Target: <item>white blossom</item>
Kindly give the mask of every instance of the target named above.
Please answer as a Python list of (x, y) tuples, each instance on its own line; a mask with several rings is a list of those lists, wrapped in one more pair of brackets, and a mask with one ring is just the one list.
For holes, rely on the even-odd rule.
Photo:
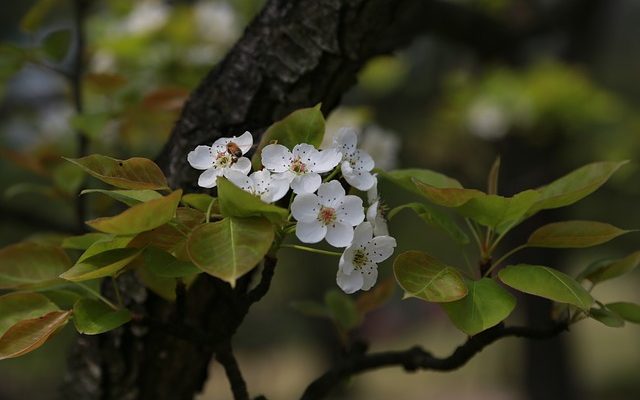
[(330, 171), (340, 162), (341, 154), (335, 149), (329, 149), (321, 151), (317, 150), (314, 146), (302, 143), (295, 146), (292, 152), (284, 146), (277, 144), (271, 144), (264, 147), (261, 154), (262, 162), (265, 168), (274, 173), (282, 174), (290, 183), (291, 187), (296, 194), (311, 193), (315, 192), (320, 186), (322, 180), (319, 174)]
[(401, 145), (400, 139), (398, 135), (391, 131), (383, 129), (377, 125), (369, 125), (363, 133), (360, 147), (371, 156), (374, 161), (377, 168), (384, 170), (390, 170), (396, 168), (398, 163), (398, 156)]
[(384, 236), (389, 234), (387, 222), (383, 211), (383, 207), (377, 188), (377, 176), (374, 174), (375, 182), (371, 189), (367, 190), (368, 206), (366, 216), (367, 221), (372, 224), (373, 230), (373, 234), (376, 236)]
[[(196, 169), (205, 171), (199, 176), (198, 185), (202, 187), (209, 188), (215, 187), (219, 176), (223, 176), (226, 171), (230, 169), (239, 171), (245, 175), (249, 173), (251, 166), (250, 160), (242, 155), (249, 151), (253, 144), (253, 140), (252, 135), (248, 132), (238, 137), (220, 138), (214, 142), (212, 146), (197, 146), (195, 150), (189, 152), (187, 159), (191, 166)], [(239, 149), (239, 153), (235, 152)]]
[(285, 196), (289, 189), (289, 182), (285, 179), (277, 175), (273, 175), (266, 169), (254, 172), (248, 176), (240, 171), (232, 169), (228, 169), (225, 173), (224, 176), (237, 186), (253, 195), (258, 196), (264, 203), (272, 203), (280, 199)]
[(292, 215), (298, 221), (296, 225), (296, 235), (303, 243), (316, 243), (325, 238), (329, 244), (335, 247), (346, 247), (351, 243), (354, 235), (353, 227), (361, 223), (364, 219), (364, 210), (361, 198), (351, 195), (345, 195), (344, 189), (338, 181), (334, 180), (329, 182), (321, 184), (318, 190), (318, 194), (308, 193), (298, 195), (294, 200), (291, 206)]
[(373, 186), (375, 179), (370, 171), (374, 168), (374, 162), (370, 155), (361, 149), (357, 149), (357, 133), (355, 129), (351, 128), (342, 128), (338, 133), (334, 141), (334, 148), (338, 150), (342, 154), (341, 171), (344, 178), (349, 184), (359, 190), (368, 190)]
[(339, 262), (339, 267), (336, 279), (338, 285), (345, 293), (350, 294), (360, 290), (368, 290), (375, 284), (378, 274), (377, 263), (384, 261), (392, 255), (397, 242), (393, 237), (387, 236), (381, 236), (373, 237), (373, 226), (368, 222), (364, 222), (357, 226), (355, 230), (352, 244), (344, 250)]
[(128, 16), (124, 23), (124, 30), (132, 34), (141, 35), (160, 29), (161, 27), (165, 25), (169, 17), (170, 9), (164, 2), (158, 0), (156, 1), (147, 0), (138, 3)]

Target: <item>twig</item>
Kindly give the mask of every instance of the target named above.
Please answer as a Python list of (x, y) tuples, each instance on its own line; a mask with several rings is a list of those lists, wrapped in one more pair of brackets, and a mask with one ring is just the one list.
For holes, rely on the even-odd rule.
[(270, 287), (271, 280), (272, 280), (277, 262), (276, 258), (267, 255), (264, 259), (264, 268), (263, 268), (261, 280), (257, 286), (251, 291), (246, 294), (246, 301), (248, 305), (250, 305), (260, 300), (268, 291)]
[(223, 348), (219, 349), (216, 355), (217, 361), (223, 366), (235, 400), (249, 400), (249, 396), (246, 384), (238, 365), (237, 361), (233, 353), (230, 343), (227, 343)]
[(456, 349), (449, 357), (439, 358), (417, 346), (403, 351), (393, 351), (353, 356), (339, 362), (309, 385), (302, 396), (301, 400), (310, 400), (321, 399), (327, 396), (336, 385), (354, 375), (386, 367), (400, 366), (410, 372), (421, 370), (450, 371), (461, 367), (487, 346), (502, 338), (509, 337), (519, 337), (538, 340), (552, 338), (567, 329), (567, 325), (563, 323), (554, 325), (548, 328), (540, 329), (525, 327), (505, 327), (501, 324), (470, 338)]

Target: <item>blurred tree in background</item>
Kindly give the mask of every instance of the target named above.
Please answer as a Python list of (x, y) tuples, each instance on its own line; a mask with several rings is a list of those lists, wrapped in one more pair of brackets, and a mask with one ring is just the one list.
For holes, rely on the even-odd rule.
[[(484, 188), (493, 161), (501, 155), (500, 190), (507, 195), (544, 184), (592, 160), (634, 160), (599, 192), (574, 207), (544, 213), (537, 222), (590, 218), (629, 228), (640, 226), (640, 217), (634, 212), (640, 192), (635, 161), (640, 151), (640, 4), (630, 0), (404, 0), (263, 1), (241, 0), (162, 1), (158, 0), (40, 0), (3, 3), (0, 18), (0, 164), (1, 168), (0, 239), (3, 246), (27, 238), (45, 243), (85, 231), (84, 220), (121, 209), (110, 197), (77, 194), (97, 181), (87, 181), (81, 171), (61, 158), (100, 153), (123, 159), (135, 156), (157, 159), (173, 186), (196, 190), (196, 176), (184, 159), (194, 146), (250, 129), (256, 135), (293, 110), (322, 102), (329, 136), (343, 125), (361, 127), (363, 143), (382, 169), (421, 167), (459, 177), (465, 187)], [(369, 313), (356, 329), (338, 329), (324, 319), (310, 318), (304, 305), (331, 302), (336, 270), (321, 257), (284, 256), (268, 296), (254, 308), (236, 334), (235, 349), (252, 391), (270, 398), (294, 398), (331, 363), (342, 358), (345, 330), (350, 341), (371, 342), (375, 349), (401, 348), (417, 343), (446, 354), (465, 338), (450, 325), (439, 308), (414, 299), (402, 300), (398, 290), (384, 306)], [(447, 375), (406, 375), (385, 370), (357, 378), (340, 388), (335, 398), (636, 399), (640, 394), (637, 373), (640, 362), (639, 327), (606, 330), (589, 319), (567, 335), (543, 342), (505, 341), (479, 355), (466, 368)], [(217, 364), (206, 374), (212, 351), (182, 348), (184, 343), (162, 336), (141, 338), (125, 330), (106, 337), (77, 337), (68, 326), (50, 345), (25, 357), (0, 363), (0, 398), (56, 399), (60, 385), (66, 398), (187, 398), (204, 384), (201, 399), (231, 398)], [(464, 265), (464, 252), (431, 227), (419, 226), (404, 212), (390, 221), (402, 250), (423, 249), (448, 262)], [(578, 253), (526, 249), (526, 258), (570, 272), (581, 270), (590, 259), (619, 258), (638, 249), (631, 235), (606, 246)], [(133, 278), (123, 280), (131, 303), (163, 318), (172, 312), (160, 295), (142, 290)], [(624, 281), (600, 286), (594, 291), (607, 300), (640, 301), (637, 270)], [(527, 298), (525, 311), (510, 318), (536, 326), (547, 323), (551, 302)], [(198, 315), (204, 320), (216, 303), (215, 283), (187, 299), (189, 305), (202, 301)], [(383, 181), (380, 189), (390, 204), (401, 204), (415, 199)], [(523, 224), (505, 246), (521, 244), (534, 226)], [(380, 268), (381, 281), (394, 286), (390, 265)], [(178, 349), (186, 351), (182, 360), (170, 355)]]

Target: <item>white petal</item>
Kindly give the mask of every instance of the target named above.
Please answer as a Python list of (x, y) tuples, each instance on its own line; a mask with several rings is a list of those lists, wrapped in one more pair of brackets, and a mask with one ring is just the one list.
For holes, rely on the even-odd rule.
[(334, 139), (334, 146), (338, 151), (342, 153), (343, 158), (348, 157), (355, 153), (357, 144), (357, 132), (354, 128), (348, 127), (344, 127), (339, 130)]
[(271, 144), (263, 147), (261, 154), (261, 160), (263, 165), (272, 172), (284, 172), (289, 170), (293, 157), (292, 153), (284, 146), (277, 144)]
[(318, 197), (315, 194), (309, 193), (307, 194), (303, 194), (296, 196), (291, 205), (291, 211), (293, 216), (297, 221), (308, 222), (317, 221), (320, 209), (320, 205)]
[(197, 146), (194, 150), (188, 153), (187, 159), (189, 163), (193, 168), (201, 170), (205, 170), (211, 168), (215, 162), (215, 158), (213, 153), (211, 147), (207, 146)]
[(295, 194), (314, 193), (318, 189), (321, 184), (322, 178), (316, 173), (307, 173), (307, 174), (295, 176), (291, 182), (291, 187)]
[(318, 220), (310, 222), (298, 222), (296, 226), (296, 235), (301, 242), (305, 243), (316, 243), (321, 241), (325, 236), (327, 232), (327, 228), (322, 224)]
[(216, 186), (217, 182), (217, 177), (222, 175), (223, 172), (222, 169), (212, 168), (203, 172), (199, 177), (198, 181), (198, 185), (205, 188), (211, 188)]
[(346, 274), (340, 269), (338, 269), (336, 280), (338, 286), (347, 294), (351, 294), (361, 289), (363, 284), (363, 278), (362, 274), (358, 271), (354, 271), (350, 274)]
[(372, 239), (373, 235), (373, 230), (372, 225), (368, 222), (363, 222), (355, 228), (353, 241), (351, 245), (355, 247), (367, 243)]
[(344, 189), (338, 180), (333, 180), (326, 183), (322, 183), (318, 189), (318, 195), (321, 204), (327, 207), (336, 208), (341, 202), (345, 196), (345, 191)]
[(276, 176), (274, 177), (272, 176), (268, 187), (261, 197), (264, 202), (271, 203), (279, 200), (284, 197), (287, 193), (289, 189), (289, 180), (285, 177)]
[(380, 214), (378, 214), (375, 220), (372, 222), (373, 226), (373, 230), (374, 236), (388, 236), (389, 234), (388, 225), (386, 219)]
[(348, 195), (344, 197), (341, 205), (337, 207), (336, 211), (337, 217), (339, 221), (354, 227), (364, 221), (365, 216), (364, 213), (364, 208), (362, 204), (362, 199), (356, 196)]
[(344, 168), (342, 170), (343, 176), (349, 185), (359, 190), (364, 191), (368, 190), (375, 184), (376, 180), (370, 172), (354, 169), (348, 168), (346, 172)]
[(367, 208), (366, 217), (367, 221), (374, 225), (376, 220), (378, 216), (378, 211), (379, 203), (380, 202), (376, 201)]
[(324, 150), (314, 153), (311, 162), (311, 169), (313, 172), (322, 173), (330, 171), (337, 166), (340, 162), (342, 158), (342, 154), (338, 150), (334, 148)]
[(377, 281), (378, 273), (377, 265), (372, 262), (365, 264), (360, 271), (363, 277), (363, 284), (361, 290), (368, 290), (372, 288)]
[(391, 256), (397, 244), (395, 238), (388, 236), (379, 236), (372, 239), (365, 247), (367, 250), (370, 260), (377, 263), (385, 260)]
[(271, 183), (272, 178), (271, 177), (271, 173), (266, 169), (256, 171), (251, 174), (250, 177), (254, 184), (255, 188), (255, 193), (260, 194), (265, 193), (268, 189)]
[(350, 274), (355, 269), (353, 263), (352, 263), (354, 255), (354, 251), (353, 247), (347, 247), (344, 251), (340, 258), (339, 264), (339, 268), (346, 274)]
[(356, 152), (351, 159), (352, 164), (354, 169), (357, 169), (365, 171), (371, 171), (375, 165), (374, 161), (370, 155), (364, 151), (359, 149)]
[(240, 171), (232, 169), (225, 169), (224, 173), (224, 177), (225, 177), (235, 185), (244, 190), (252, 194), (256, 193), (255, 192), (255, 185), (253, 180), (249, 177), (244, 174)]
[(377, 186), (378, 181), (377, 178), (377, 174), (373, 174), (375, 181), (373, 185), (367, 192), (367, 196), (368, 204), (372, 205), (373, 203), (377, 203), (380, 198), (379, 197)]
[(353, 239), (354, 232), (352, 226), (337, 222), (327, 226), (326, 239), (329, 244), (335, 247), (341, 248), (342, 247), (346, 247), (350, 245)]
[(303, 163), (307, 164), (307, 168), (312, 168), (313, 158), (317, 155), (318, 151), (313, 145), (302, 143), (295, 146), (292, 151), (294, 158), (298, 157)]
[(225, 149), (226, 152), (226, 146), (232, 138), (228, 137), (222, 137), (213, 142), (212, 148), (213, 147), (221, 148), (221, 147)]
[(232, 140), (241, 150), (244, 156), (251, 148), (253, 144), (253, 138), (250, 132), (246, 131), (240, 136), (238, 137), (233, 137)]
[(244, 157), (240, 157), (236, 162), (232, 164), (230, 168), (241, 172), (246, 175), (250, 172), (251, 168), (251, 162), (248, 158)]

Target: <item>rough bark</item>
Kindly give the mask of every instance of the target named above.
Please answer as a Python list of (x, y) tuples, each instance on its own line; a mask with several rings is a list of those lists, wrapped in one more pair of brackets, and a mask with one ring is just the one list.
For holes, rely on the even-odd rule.
[[(216, 138), (249, 130), (257, 136), (271, 123), (295, 109), (322, 102), (325, 113), (336, 106), (342, 96), (356, 81), (356, 73), (369, 58), (405, 46), (419, 33), (431, 33), (445, 39), (464, 44), (484, 57), (513, 57), (520, 39), (533, 29), (516, 32), (482, 15), (447, 2), (420, 0), (270, 0), (225, 59), (208, 74), (193, 92), (185, 106), (159, 162), (166, 172), (172, 186), (195, 190), (197, 172), (192, 170), (185, 161), (186, 153), (198, 144), (211, 142)], [(199, 278), (181, 301), (184, 311), (148, 292), (130, 275), (120, 279), (127, 306), (148, 317), (102, 336), (80, 339), (70, 358), (69, 372), (63, 388), (63, 397), (77, 399), (139, 399), (170, 400), (191, 399), (201, 389), (207, 377), (207, 368), (216, 350), (225, 349), (252, 304), (266, 293), (275, 265), (275, 260), (267, 260), (261, 285), (247, 294), (248, 278), (242, 279), (234, 290), (223, 282), (207, 276)], [(102, 289), (109, 294), (109, 286)]]

